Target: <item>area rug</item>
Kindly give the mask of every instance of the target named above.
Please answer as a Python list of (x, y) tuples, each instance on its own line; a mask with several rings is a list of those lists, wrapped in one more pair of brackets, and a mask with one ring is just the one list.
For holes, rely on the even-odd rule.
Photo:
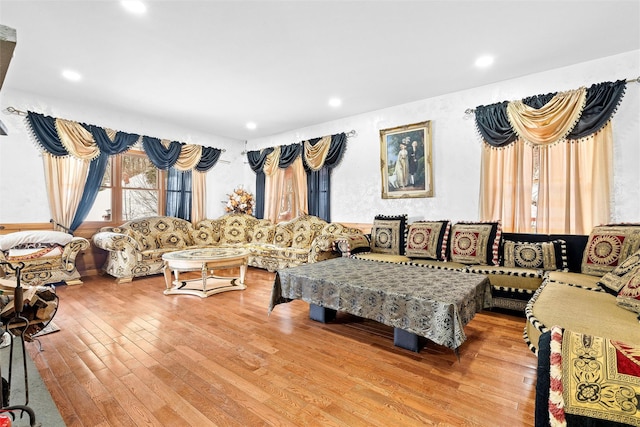
[[(36, 367), (27, 351), (26, 358), (27, 366), (29, 399), (28, 406), (35, 412), (36, 425), (44, 427), (64, 427), (66, 426), (54, 402)], [(10, 405), (21, 405), (25, 404), (25, 386), (22, 354), (21, 347), (16, 339), (14, 346), (14, 350), (12, 372), (12, 381), (10, 395)], [(8, 378), (8, 363), (10, 354), (9, 347), (0, 349), (0, 367), (3, 378)], [(17, 412), (12, 427), (21, 427), (30, 425), (30, 421), (29, 417), (26, 413), (20, 418), (20, 412)], [(33, 343), (26, 343), (27, 346), (36, 345)]]

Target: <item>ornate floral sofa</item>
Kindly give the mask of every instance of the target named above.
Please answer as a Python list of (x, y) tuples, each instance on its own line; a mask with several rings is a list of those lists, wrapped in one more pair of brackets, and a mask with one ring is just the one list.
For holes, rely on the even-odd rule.
[(104, 227), (91, 238), (95, 246), (108, 251), (108, 257), (103, 267), (103, 271), (117, 278), (118, 283), (130, 281), (135, 277), (161, 273), (163, 268), (162, 255), (168, 252), (194, 247), (243, 247), (249, 250), (249, 265), (273, 271), (310, 262), (316, 262), (340, 256), (339, 252), (334, 249), (334, 239), (348, 235), (363, 234), (360, 230), (346, 227), (337, 223), (329, 223), (317, 217), (309, 215), (302, 216), (287, 222), (274, 224), (267, 220), (260, 220), (250, 215), (230, 213), (216, 219), (204, 219), (194, 226), (189, 222), (178, 218), (162, 216), (142, 218), (130, 221), (117, 227)]
[[(68, 285), (76, 285), (82, 283), (80, 274), (75, 265), (76, 257), (81, 251), (89, 248), (89, 241), (81, 237), (75, 237), (69, 234), (56, 231), (44, 230), (24, 231), (11, 233), (0, 236), (0, 262), (6, 262), (16, 265), (20, 262), (26, 264), (21, 271), (21, 283), (28, 285), (38, 285), (64, 282)], [(12, 269), (0, 264), (0, 276), (8, 280), (14, 280), (15, 273)]]

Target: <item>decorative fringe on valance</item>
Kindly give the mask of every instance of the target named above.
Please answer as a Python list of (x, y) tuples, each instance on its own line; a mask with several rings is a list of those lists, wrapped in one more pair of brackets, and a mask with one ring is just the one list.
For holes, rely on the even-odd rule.
[(167, 169), (174, 167), (181, 171), (194, 170), (205, 172), (212, 168), (217, 162), (222, 150), (198, 145), (160, 139), (117, 131), (77, 122), (48, 116), (28, 111), (25, 121), (29, 133), (39, 150), (46, 152), (55, 157), (63, 157), (70, 156), (83, 160), (92, 161), (96, 159), (102, 154), (112, 155), (121, 153), (128, 150), (142, 139), (143, 147), (152, 163), (159, 169)]
[(346, 149), (347, 134), (341, 133), (320, 138), (312, 139), (291, 145), (270, 147), (264, 149), (247, 152), (248, 161), (253, 171), (257, 173), (262, 172), (269, 176), (275, 172), (275, 168), (288, 168), (298, 156), (302, 156), (304, 166), (307, 171), (317, 171), (326, 166), (333, 167), (339, 163)]
[(489, 146), (497, 149), (506, 147), (520, 138), (530, 145), (549, 145), (564, 141), (574, 142), (590, 139), (611, 121), (624, 95), (627, 81), (619, 80), (615, 82), (605, 82), (594, 84), (587, 89), (582, 88), (562, 93), (552, 93), (528, 97), (518, 101), (506, 101), (486, 106), (479, 106), (475, 109), (476, 129), (482, 141)]

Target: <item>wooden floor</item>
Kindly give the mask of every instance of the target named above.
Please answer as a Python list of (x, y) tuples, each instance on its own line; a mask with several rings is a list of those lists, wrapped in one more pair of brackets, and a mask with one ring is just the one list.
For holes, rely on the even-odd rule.
[(163, 276), (153, 276), (117, 286), (110, 277), (87, 277), (83, 286), (59, 286), (60, 308), (54, 321), (62, 330), (41, 338), (44, 351), (38, 352), (35, 343), (27, 346), (67, 425), (72, 426), (303, 426), (533, 426), (536, 360), (522, 340), (524, 318), (491, 312), (479, 313), (466, 327), (467, 341), (460, 349), (460, 362), (451, 350), (431, 344), (417, 354), (393, 346), (392, 329), (340, 313), (335, 323), (323, 324), (308, 319), (308, 304), (298, 301), (277, 306), (269, 317), (267, 313), (273, 275), (262, 270), (250, 269), (247, 276), (248, 289), (215, 295), (206, 299), (181, 295), (163, 296)]

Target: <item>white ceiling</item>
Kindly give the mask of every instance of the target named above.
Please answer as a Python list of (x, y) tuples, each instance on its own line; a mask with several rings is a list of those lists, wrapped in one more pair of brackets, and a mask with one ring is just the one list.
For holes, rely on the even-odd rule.
[[(248, 1), (146, 1), (148, 10), (145, 16), (128, 15), (118, 1), (0, 0), (0, 24), (16, 28), (18, 42), (3, 87), (163, 120), (200, 131), (241, 140), (256, 138), (362, 113), (633, 50), (640, 50), (640, 1)], [(495, 55), (495, 65), (481, 71), (472, 64), (482, 53)], [(72, 68), (84, 75), (81, 81), (73, 84), (60, 78), (62, 68)], [(344, 101), (340, 108), (328, 107), (328, 98), (338, 96)], [(258, 124), (252, 132), (244, 127), (249, 120)]]

